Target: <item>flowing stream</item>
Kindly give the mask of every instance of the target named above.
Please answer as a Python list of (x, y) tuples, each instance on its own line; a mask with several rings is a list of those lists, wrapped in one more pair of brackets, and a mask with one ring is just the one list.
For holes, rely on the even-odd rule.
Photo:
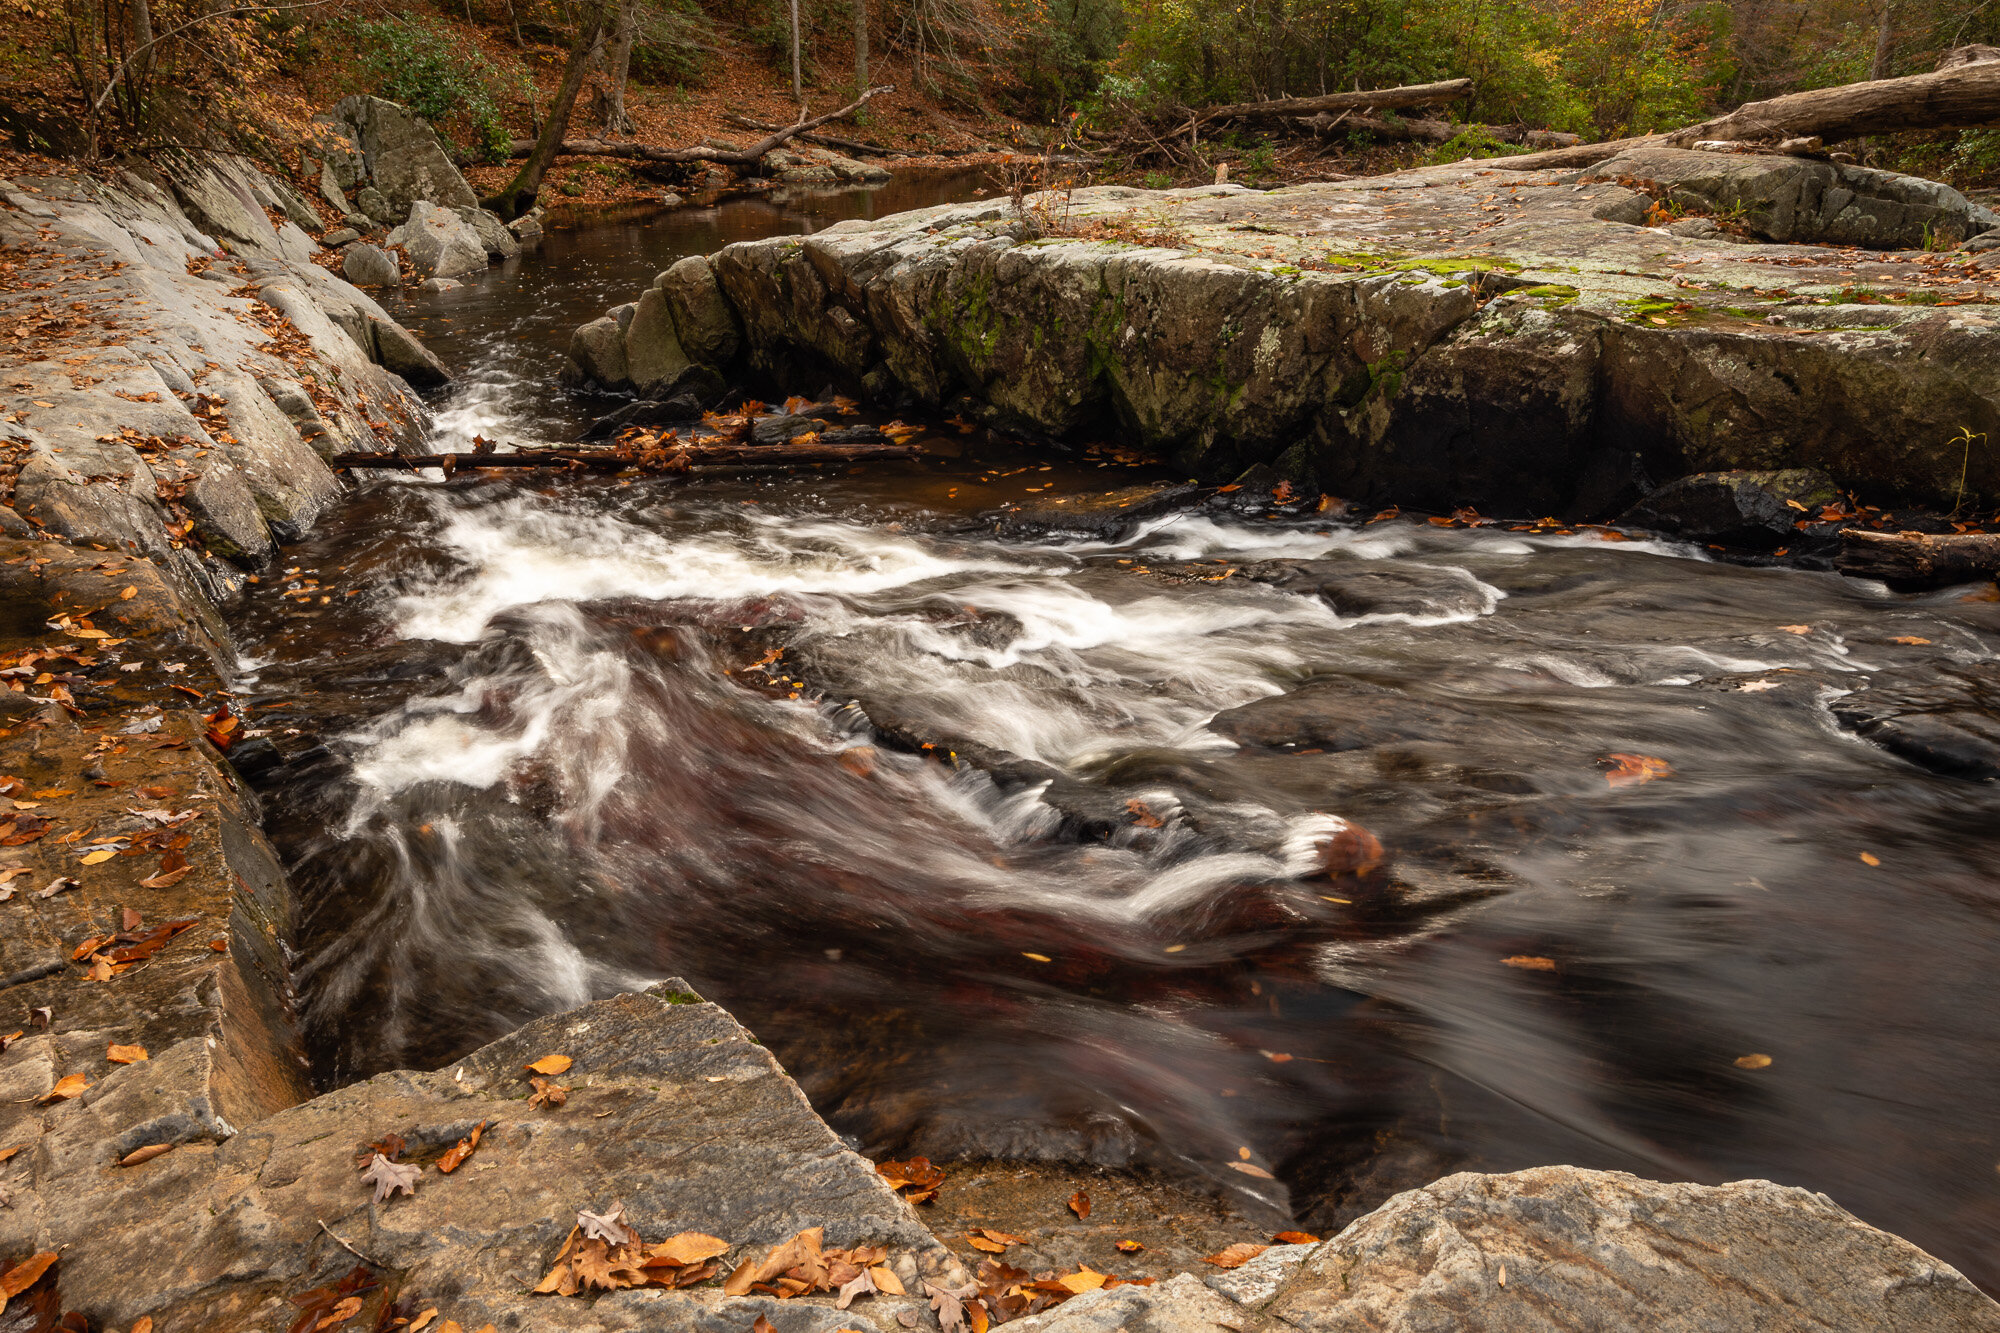
[[(1232, 1192), (1241, 1206), (1327, 1226), (1442, 1172), (1564, 1162), (1706, 1181), (1762, 1176), (1815, 1189), (2000, 1288), (2000, 861), (1994, 785), (1925, 771), (1859, 738), (1838, 719), (1842, 701), (1919, 685), (1949, 705), (1987, 710), (2000, 608), (1967, 588), (1914, 597), (1826, 574), (1728, 565), (1672, 543), (1205, 507), (1082, 537), (1019, 536), (991, 511), (1166, 477), (1107, 453), (1032, 452), (944, 427), (922, 460), (847, 471), (679, 479), (374, 477), (239, 614), (260, 731), (289, 759), (265, 799), (302, 899), (297, 971), (318, 1075), (331, 1084), (401, 1065), (436, 1066), (536, 1015), (674, 975), (730, 1008), (782, 1059), (830, 1122), (866, 1152), (1150, 1164)], [(590, 413), (552, 386), (566, 335), (684, 252), (967, 193), (957, 177), (778, 206), (762, 200), (553, 234), (539, 257), (404, 311), (466, 379), (437, 410), (440, 432), (527, 441), (566, 438)]]

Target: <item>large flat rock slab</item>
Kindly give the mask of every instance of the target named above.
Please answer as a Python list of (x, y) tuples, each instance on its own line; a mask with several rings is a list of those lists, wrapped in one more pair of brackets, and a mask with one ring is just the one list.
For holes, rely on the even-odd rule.
[(1684, 1333), (1754, 1329), (1766, 1333), (1820, 1333), (1829, 1329), (1937, 1333), (1989, 1333), (2000, 1328), (2000, 1307), (1954, 1270), (1909, 1243), (1865, 1224), (1821, 1194), (1753, 1179), (1714, 1187), (1644, 1180), (1624, 1173), (1547, 1166), (1505, 1175), (1458, 1174), (1397, 1196), (1319, 1248), (1261, 1310), (1281, 1327), (1312, 1333), (1411, 1333), (1463, 1329), (1549, 1333), (1586, 1329)]
[[(0, 1182), (15, 1192), (15, 1208), (0, 1211), (0, 1250), (60, 1248), (65, 1299), (99, 1326), (124, 1327), (143, 1316), (179, 1333), (286, 1329), (300, 1312), (289, 1298), (348, 1274), (361, 1255), (382, 1283), (359, 1326), (371, 1327), (381, 1299), (407, 1297), (470, 1329), (746, 1329), (763, 1313), (781, 1333), (902, 1328), (893, 1315), (923, 1308), (918, 1300), (873, 1295), (840, 1312), (826, 1295), (788, 1300), (725, 1297), (717, 1282), (673, 1292), (650, 1289), (571, 1298), (533, 1293), (583, 1209), (604, 1214), (616, 1201), (647, 1242), (693, 1230), (731, 1241), (730, 1263), (810, 1227), (823, 1227), (828, 1248), (881, 1245), (909, 1291), (926, 1279), (963, 1286), (965, 1273), (868, 1162), (841, 1144), (766, 1050), (724, 1012), (671, 981), (538, 1021), (440, 1071), (388, 1073), (265, 1118), (222, 1142), (189, 1142), (140, 1166), (114, 1167), (116, 1120), (154, 1107), (171, 1059), (130, 1067), (102, 1080), (84, 1097), (48, 1113), (46, 1136)], [(403, 1160), (424, 1166), (413, 1192), (376, 1202), (355, 1161), (391, 1133), (406, 1141)], [(527, 1064), (558, 1053), (574, 1062), (556, 1081), (570, 1089), (563, 1106), (531, 1106)], [(435, 1161), (482, 1121), (488, 1126), (476, 1152), (448, 1176)]]

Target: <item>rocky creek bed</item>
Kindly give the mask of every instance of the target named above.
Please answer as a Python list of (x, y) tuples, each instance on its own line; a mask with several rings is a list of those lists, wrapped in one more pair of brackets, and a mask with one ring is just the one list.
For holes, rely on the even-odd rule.
[[(994, 1287), (820, 1117), (772, 1055), (726, 1012), (674, 976), (547, 1015), (428, 1071), (393, 1070), (315, 1096), (293, 989), (298, 903), (252, 783), (315, 757), (265, 742), (232, 626), (247, 582), (343, 501), (324, 455), (389, 445), (421, 450), (425, 411), (416, 393), (450, 374), (382, 305), (317, 263), (317, 209), (245, 164), (188, 157), (154, 176), (0, 183), (0, 261), (8, 265), (4, 536), (0, 790), (0, 1050), (0, 1274), (12, 1277), (0, 1329), (51, 1329), (65, 1310), (93, 1329), (225, 1330), (394, 1326), (435, 1309), (432, 1326), (806, 1332), (954, 1326), (959, 1303)], [(1016, 431), (1066, 432), (1109, 410), (1207, 477), (1261, 462), (1320, 485), (1277, 440), (1373, 413), (1387, 487), (1407, 484), (1420, 427), (1389, 409), (1383, 355), (1407, 353), (1412, 384), (1503, 316), (1546, 338), (1526, 364), (1598, 367), (1619, 335), (1611, 280), (1591, 299), (1548, 292), (1527, 260), (1511, 305), (1494, 293), (1507, 264), (1325, 277), (1092, 241), (1022, 245), (1017, 222), (981, 206), (740, 248), (741, 268), (701, 261), (683, 301), (670, 280), (619, 334), (668, 326), (683, 357), (788, 378), (837, 374), (972, 413)], [(1667, 1185), (1619, 1173), (1545, 1166), (1507, 1174), (1459, 1173), (1392, 1199), (1325, 1242), (1276, 1245), (1239, 1267), (1083, 1290), (1018, 1322), (1061, 1330), (1678, 1327), (2000, 1329), (2000, 1309), (1954, 1269), (1808, 1191), (1769, 1184)], [(1711, 369), (1726, 337), (1822, 347), (1827, 366), (1895, 365), (1906, 403), (1932, 404), (1910, 348), (1939, 348), (1966, 383), (1991, 370), (1952, 359), (1978, 327), (1931, 309), (1822, 341), (1706, 324), (1673, 307), (1635, 329)], [(692, 1233), (717, 1241), (713, 1276), (570, 1296), (533, 1291), (570, 1251), (582, 1214), (622, 1217), (648, 1246)], [(1202, 315), (1252, 321), (1218, 342), (1202, 324), (1107, 359), (1048, 319), (1025, 335), (1025, 313), (1065, 308), (1100, 324), (1100, 297), (1138, 308), (1143, 276), (1117, 266), (1179, 264), (1200, 275)], [(878, 1292), (840, 1309), (832, 1292), (726, 1294), (726, 1275), (813, 1229), (828, 1250), (880, 1249)], [(1159, 206), (1171, 224), (1277, 248), (1298, 238), (1234, 230), (1248, 195), (1210, 191), (1158, 198), (1102, 194), (1108, 219)], [(846, 264), (883, 240), (947, 263), (924, 280), (972, 283), (901, 307)], [(1944, 464), (1923, 445), (1886, 470), (1841, 473), (1935, 498)], [(1471, 169), (1446, 178), (1460, 225), (1482, 225)], [(1098, 1253), (1059, 1233), (1030, 1251), (1064, 1269)], [(1323, 391), (1372, 367), (1373, 396), (1330, 410)], [(1317, 310), (1332, 301), (1338, 338), (1258, 311)], [(1847, 454), (1800, 454), (1768, 444), (1758, 461), (1846, 468)], [(331, 197), (375, 178), (367, 161), (327, 174)], [(1555, 395), (1563, 413), (1601, 411), (1596, 389)], [(1484, 390), (1456, 401), (1466, 422), (1488, 419)], [(934, 340), (895, 349), (875, 327), (881, 324)], [(812, 666), (829, 680), (855, 668), (830, 651)], [(1522, 474), (1523, 495), (1582, 503)], [(1076, 269), (1097, 286), (1080, 306), (1064, 285)], [(1350, 596), (1426, 598), (1376, 586)]]

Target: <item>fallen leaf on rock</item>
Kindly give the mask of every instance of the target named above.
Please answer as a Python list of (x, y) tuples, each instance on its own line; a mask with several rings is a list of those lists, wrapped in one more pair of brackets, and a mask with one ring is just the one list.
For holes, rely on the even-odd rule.
[(798, 1279), (816, 1286), (825, 1273), (822, 1251), (824, 1227), (815, 1227), (800, 1232), (766, 1252), (761, 1259), (744, 1261), (730, 1276), (724, 1284), (725, 1295), (744, 1296), (756, 1285), (794, 1270), (802, 1270)]
[(0, 1307), (8, 1300), (26, 1290), (41, 1278), (46, 1271), (57, 1262), (59, 1255), (54, 1252), (40, 1252), (0, 1274)]
[(1274, 1243), (1285, 1244), (1320, 1244), (1321, 1238), (1311, 1234), (1298, 1231), (1284, 1231), (1276, 1234), (1273, 1238)]
[(871, 1271), (864, 1268), (852, 1279), (840, 1287), (835, 1305), (837, 1309), (845, 1310), (857, 1296), (876, 1293), (878, 1289)]
[(435, 1319), (440, 1311), (435, 1307), (428, 1307), (417, 1315), (407, 1327), (406, 1333), (419, 1333)]
[(989, 1253), (1003, 1253), (1007, 1248), (1005, 1244), (987, 1239), (976, 1232), (966, 1233), (966, 1239), (970, 1245), (976, 1249)]
[(524, 1067), (530, 1072), (548, 1076), (560, 1075), (570, 1069), (573, 1062), (567, 1055), (553, 1054), (544, 1057)]
[(80, 1073), (72, 1073), (61, 1078), (47, 1094), (38, 1100), (38, 1104), (44, 1105), (74, 1098), (88, 1087), (86, 1076)]
[(1270, 1180), (1275, 1178), (1269, 1171), (1253, 1163), (1241, 1161), (1233, 1161), (1226, 1164), (1231, 1168), (1247, 1175), (1262, 1179)]
[(1612, 753), (1599, 760), (1600, 765), (1607, 768), (1606, 777), (1608, 784), (1613, 788), (1650, 782), (1673, 773), (1671, 767), (1665, 760), (1650, 756), (1622, 753)]
[(413, 1164), (397, 1164), (377, 1151), (362, 1174), (364, 1182), (372, 1184), (375, 1190), (375, 1203), (383, 1202), (399, 1190), (408, 1195), (414, 1195), (414, 1188), (422, 1168)]
[(602, 1239), (613, 1245), (625, 1245), (637, 1240), (637, 1234), (623, 1219), (624, 1206), (622, 1201), (615, 1201), (608, 1211), (602, 1215), (579, 1209), (577, 1215), (577, 1225), (586, 1239)]
[(886, 1294), (899, 1295), (907, 1294), (901, 1281), (892, 1268), (885, 1264), (871, 1265), (869, 1270), (874, 1280), (878, 1291)]
[(924, 1288), (930, 1299), (930, 1307), (936, 1315), (943, 1333), (961, 1333), (968, 1328), (964, 1301), (976, 1295), (978, 1290), (975, 1283), (956, 1289), (946, 1288), (925, 1280)]
[(1080, 1220), (1088, 1218), (1091, 1208), (1091, 1202), (1089, 1197), (1083, 1190), (1077, 1190), (1068, 1201), (1068, 1207)]
[(147, 1060), (149, 1056), (144, 1047), (139, 1045), (119, 1045), (113, 1044), (108, 1047), (106, 1060), (115, 1064), (131, 1064)]
[(119, 596), (120, 600), (130, 600), (137, 595), (138, 590), (135, 586), (128, 586), (121, 590)]
[(172, 887), (193, 870), (192, 865), (184, 865), (172, 871), (165, 871), (140, 881), (142, 887), (160, 889)]
[(571, 1089), (567, 1086), (556, 1084), (550, 1079), (537, 1076), (530, 1079), (534, 1090), (527, 1103), (531, 1109), (543, 1107), (557, 1108), (563, 1106)]
[(152, 1333), (154, 1326), (154, 1322), (151, 1316), (141, 1316), (132, 1326), (130, 1333)]
[(357, 1300), (380, 1286), (380, 1282), (373, 1277), (366, 1263), (358, 1264), (337, 1282), (312, 1289), (289, 1298), (291, 1303), (300, 1308), (301, 1313), (290, 1326), (290, 1333), (309, 1333), (320, 1326), (320, 1322), (350, 1300)]
[(663, 1264), (693, 1265), (723, 1255), (731, 1248), (730, 1243), (714, 1236), (698, 1232), (682, 1232), (648, 1248), (647, 1266), (655, 1266), (656, 1261)]
[(81, 864), (88, 865), (96, 865), (112, 859), (117, 855), (116, 851), (107, 849), (90, 852), (81, 858)]
[(22, 1151), (25, 1145), (16, 1144), (0, 1150), (0, 1163), (4, 1163)]
[(1107, 1276), (1089, 1269), (1085, 1266), (1081, 1266), (1076, 1273), (1062, 1276), (1056, 1279), (1059, 1284), (1074, 1294), (1100, 1289), (1106, 1284)]
[(363, 1298), (359, 1296), (348, 1296), (337, 1302), (327, 1314), (318, 1320), (314, 1327), (315, 1331), (328, 1329), (347, 1322), (360, 1312), (363, 1304)]
[(1557, 964), (1550, 958), (1538, 956), (1516, 955), (1501, 959), (1504, 965), (1525, 970), (1546, 971), (1552, 972), (1557, 970)]
[(1270, 1246), (1250, 1243), (1236, 1243), (1215, 1254), (1204, 1258), (1203, 1262), (1225, 1269), (1235, 1269), (1264, 1253)]
[(775, 1333), (775, 1329), (765, 1315), (759, 1313), (752, 1326), (752, 1333)]
[(127, 1167), (141, 1164), (171, 1151), (174, 1145), (170, 1144), (152, 1144), (136, 1149), (119, 1159), (118, 1165)]
[(440, 1173), (449, 1174), (456, 1170), (477, 1147), (489, 1121), (482, 1120), (464, 1137), (441, 1157), (437, 1165)]
[(1142, 1242), (1132, 1239), (1122, 1239), (1115, 1242), (1115, 1248), (1122, 1252), (1129, 1253), (1136, 1253), (1144, 1251), (1146, 1247)]
[(1736, 1058), (1734, 1063), (1737, 1067), (1752, 1070), (1767, 1068), (1773, 1063), (1772, 1057), (1767, 1054), (1759, 1053), (1753, 1053)]

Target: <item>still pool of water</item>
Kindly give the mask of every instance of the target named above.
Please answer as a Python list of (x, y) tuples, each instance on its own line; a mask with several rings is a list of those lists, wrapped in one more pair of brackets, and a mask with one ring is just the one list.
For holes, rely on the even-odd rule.
[[(441, 1063), (534, 1015), (672, 975), (725, 1004), (774, 1050), (833, 1124), (865, 1151), (1153, 1164), (1232, 1192), (1240, 1206), (1326, 1226), (1441, 1172), (1564, 1162), (1702, 1181), (1761, 1176), (1811, 1187), (2000, 1288), (2000, 849), (1995, 786), (1923, 771), (1854, 736), (1841, 702), (1918, 681), (1981, 708), (2000, 642), (2000, 606), (1967, 589), (1911, 597), (1824, 573), (1732, 567), (1678, 544), (1205, 508), (1086, 538), (1025, 537), (985, 516), (1002, 505), (1161, 477), (1100, 455), (1035, 453), (946, 429), (916, 462), (790, 477), (375, 479), (287, 556), (298, 572), (260, 587), (238, 617), (256, 675), (258, 726), (294, 758), (266, 802), (303, 902), (299, 979), (322, 1078)], [(782, 209), (763, 201), (555, 235), (542, 256), (406, 312), (466, 376), (437, 412), (441, 431), (561, 439), (588, 413), (552, 386), (569, 329), (634, 293), (678, 254), (879, 208), (881, 195)]]

